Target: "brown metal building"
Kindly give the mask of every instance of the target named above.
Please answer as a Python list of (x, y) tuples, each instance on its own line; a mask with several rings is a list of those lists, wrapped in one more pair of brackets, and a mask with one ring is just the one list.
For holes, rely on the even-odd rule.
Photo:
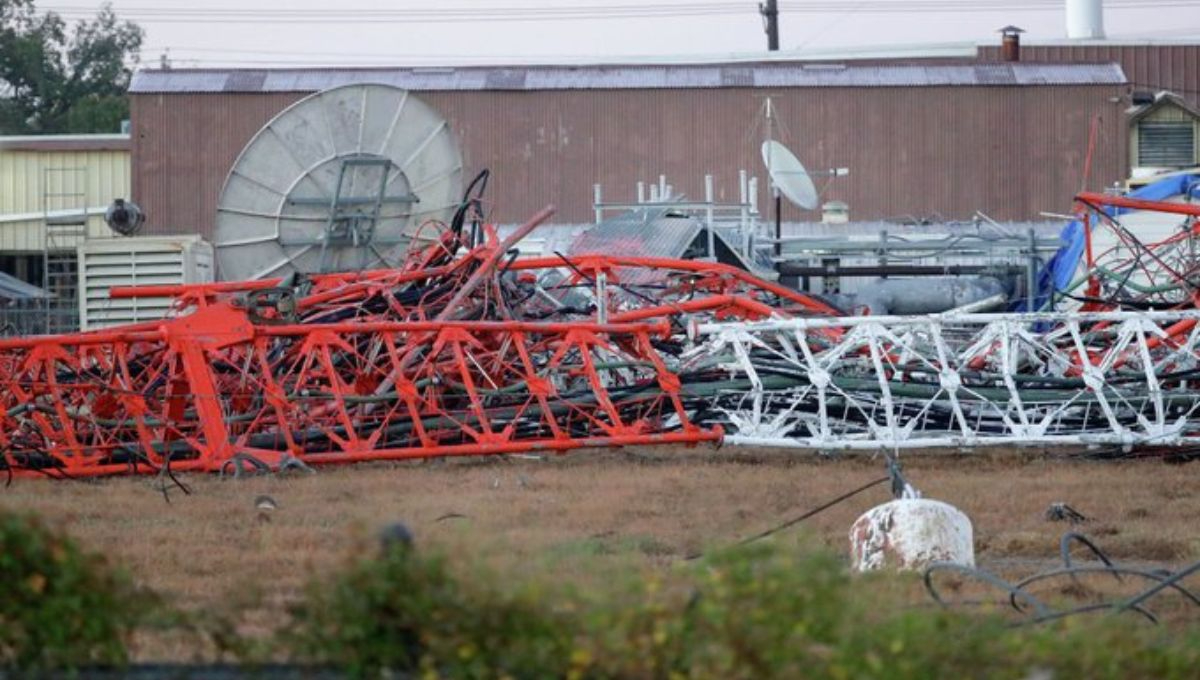
[(607, 198), (632, 200), (635, 182), (666, 174), (678, 192), (700, 197), (704, 174), (714, 174), (719, 199), (735, 199), (739, 168), (760, 176), (763, 102), (771, 96), (781, 124), (782, 137), (811, 168), (849, 167), (852, 175), (830, 183), (822, 197), (849, 203), (854, 220), (914, 216), (968, 217), (979, 209), (997, 219), (1029, 219), (1046, 210), (1064, 211), (1081, 184), (1090, 123), (1097, 115), (1104, 121), (1092, 168), (1092, 188), (1124, 179), (1127, 168), (1123, 112), (1129, 101), (1126, 77), (1116, 64), (971, 63), (958, 64), (896, 64), (860, 65), (799, 63), (433, 69), (147, 70), (137, 73), (132, 86), (133, 196), (149, 213), (147, 233), (211, 233), (221, 184), (240, 150), (264, 122), (310, 92), (352, 82), (386, 82), (413, 91), (444, 114), (460, 140), (468, 176), (485, 166), (494, 172), (490, 191), (496, 222), (517, 222), (547, 203), (559, 204), (559, 222), (586, 222), (592, 218), (593, 183), (602, 183)]

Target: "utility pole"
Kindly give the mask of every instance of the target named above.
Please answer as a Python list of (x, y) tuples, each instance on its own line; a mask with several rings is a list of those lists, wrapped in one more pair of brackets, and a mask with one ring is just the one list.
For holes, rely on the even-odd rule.
[(778, 51), (779, 47), (779, 32), (778, 17), (779, 13), (777, 0), (767, 0), (759, 5), (760, 14), (764, 17), (765, 29), (768, 39), (768, 51)]

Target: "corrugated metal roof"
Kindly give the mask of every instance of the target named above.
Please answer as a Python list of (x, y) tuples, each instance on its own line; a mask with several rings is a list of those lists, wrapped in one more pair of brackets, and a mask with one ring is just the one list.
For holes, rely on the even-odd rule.
[[(1022, 42), (1021, 57), (1027, 61), (1041, 63), (1114, 62), (1120, 64), (1130, 84), (1137, 89), (1172, 91), (1188, 100), (1194, 106), (1200, 106), (1200, 42), (1182, 43), (1169, 42), (1144, 44), (1139, 41), (1089, 41), (1054, 43), (1050, 44)], [(999, 48), (994, 46), (980, 46), (979, 59), (999, 61)]]
[(83, 151), (126, 150), (130, 149), (130, 134), (63, 134), (61, 135), (28, 135), (0, 136), (0, 150), (21, 151)]
[(844, 87), (1118, 85), (1128, 82), (1118, 64), (1042, 64), (1021, 62), (953, 65), (855, 65), (799, 63), (658, 65), (654, 66), (595, 66), (408, 68), (313, 69), (141, 70), (135, 73), (130, 89), (132, 93), (263, 92), (311, 92), (352, 83), (382, 83), (416, 91), (637, 89), (679, 89), (735, 87)]
[(4, 272), (0, 272), (0, 300), (11, 300), (20, 301), (49, 298), (48, 293), (41, 288), (23, 281)]
[(667, 210), (662, 208), (633, 210), (607, 219), (579, 235), (566, 252), (573, 255), (595, 254), (600, 253), (612, 255), (681, 258), (703, 229), (703, 223), (692, 217), (667, 214)]

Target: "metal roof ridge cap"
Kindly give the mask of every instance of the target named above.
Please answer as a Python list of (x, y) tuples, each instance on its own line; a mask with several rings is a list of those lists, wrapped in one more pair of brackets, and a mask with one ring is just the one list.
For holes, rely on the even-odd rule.
[[(786, 62), (751, 64), (676, 65), (608, 67), (555, 65), (520, 67), (471, 67), (432, 70), (407, 67), (374, 68), (240, 69), (189, 71), (159, 71), (130, 85), (131, 94), (204, 92), (253, 93), (318, 91), (342, 82), (380, 82), (415, 90), (461, 90), (484, 91), (491, 89), (545, 90), (592, 89), (711, 88), (722, 86), (721, 71), (730, 68), (746, 70), (766, 78), (754, 78), (754, 84), (725, 83), (729, 86), (825, 87), (918, 86), (943, 85), (955, 86), (986, 85), (1127, 84), (1123, 69), (1114, 62), (1081, 63), (1029, 62), (971, 62), (944, 64), (895, 63), (877, 64)], [(503, 74), (511, 83), (501, 87), (489, 87), (489, 82), (499, 85), (495, 74)], [(999, 79), (1000, 71), (1010, 75)]]
[(73, 133), (53, 134), (15, 135), (0, 135), (0, 142), (54, 141), (118, 141), (129, 140), (132, 136), (128, 133)]
[(724, 67), (758, 67), (772, 69), (791, 67), (805, 69), (835, 66), (839, 68), (869, 70), (892, 69), (948, 69), (979, 66), (1006, 66), (1019, 69), (1050, 66), (1068, 69), (1118, 64), (1114, 60), (1101, 59), (1071, 62), (1027, 60), (1014, 62), (976, 61), (949, 63), (919, 63), (907, 62), (872, 64), (847, 63), (843, 60), (822, 58), (818, 59), (784, 59), (769, 61), (738, 61), (703, 63), (631, 64), (469, 64), (448, 66), (414, 65), (373, 66), (367, 67), (335, 65), (303, 67), (259, 68), (238, 67), (193, 69), (140, 69), (133, 74), (154, 78), (167, 77), (226, 76), (231, 74), (264, 73), (275, 75), (289, 73), (303, 74), (339, 72), (386, 73), (407, 72), (421, 74), (433, 74), (480, 71), (515, 70), (543, 71), (550, 70), (656, 70), (680, 68), (706, 69)]

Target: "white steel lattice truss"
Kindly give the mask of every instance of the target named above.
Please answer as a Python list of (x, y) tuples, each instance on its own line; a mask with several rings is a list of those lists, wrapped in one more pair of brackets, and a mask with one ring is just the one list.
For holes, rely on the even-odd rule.
[(1200, 442), (1200, 353), (1198, 349), (1200, 310), (1171, 312), (984, 314), (954, 316), (821, 318), (702, 324), (693, 328), (694, 346), (683, 356), (684, 368), (714, 364), (729, 373), (728, 387), (713, 397), (709, 408), (726, 416), (726, 443), (811, 448), (823, 450), (964, 447), (1004, 444), (1042, 445), (1175, 446)]

